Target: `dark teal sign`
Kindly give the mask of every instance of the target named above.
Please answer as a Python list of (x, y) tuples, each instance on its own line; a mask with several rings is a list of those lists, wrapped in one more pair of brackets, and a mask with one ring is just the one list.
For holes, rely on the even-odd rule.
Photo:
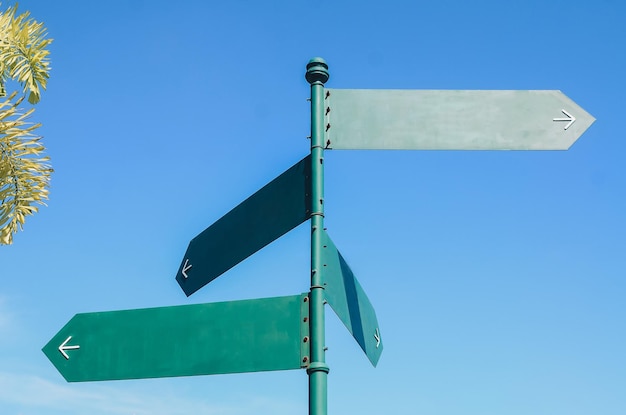
[(308, 219), (310, 210), (310, 174), (311, 168), (309, 155), (307, 156), (247, 199), (194, 238), (190, 243), (175, 278), (187, 296), (192, 294), (240, 262)]

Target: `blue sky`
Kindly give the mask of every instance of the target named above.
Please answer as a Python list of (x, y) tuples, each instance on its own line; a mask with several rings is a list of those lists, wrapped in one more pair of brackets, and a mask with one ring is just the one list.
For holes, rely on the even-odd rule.
[(330, 1), (220, 2), (112, 1), (104, 2), (23, 0), (19, 6), (47, 25), (52, 39), (50, 84), (34, 114), (55, 169), (48, 207), (30, 219), (12, 246), (0, 248), (0, 413), (10, 415), (174, 415), (192, 413), (218, 415), (307, 413), (307, 377), (303, 371), (73, 384), (66, 383), (40, 350), (75, 313), (199, 303), (297, 294), (308, 290), (309, 228), (303, 224), (188, 298), (173, 279), (190, 239), (308, 153), (309, 113), (305, 65), (311, 57), (322, 56), (330, 64), (330, 88), (445, 89), (560, 89), (598, 120), (567, 152), (341, 151), (326, 152), (326, 226), (375, 307), (386, 347), (375, 370), (328, 307), (329, 413), (461, 415), (622, 414), (626, 412), (626, 254), (626, 138), (624, 127), (626, 5), (619, 0), (502, 2)]

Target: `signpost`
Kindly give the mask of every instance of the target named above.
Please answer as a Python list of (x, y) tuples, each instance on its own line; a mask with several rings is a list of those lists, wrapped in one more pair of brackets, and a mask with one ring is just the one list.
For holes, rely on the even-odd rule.
[(326, 415), (328, 366), (325, 362), (325, 322), (324, 305), (328, 301), (375, 367), (384, 348), (375, 311), (365, 292), (324, 228), (324, 149), (511, 150), (566, 150), (594, 122), (594, 118), (559, 91), (458, 91), (344, 90), (323, 88), (329, 77), (328, 66), (322, 58), (314, 58), (307, 64), (306, 79), (311, 86), (311, 153), (247, 199), (194, 238), (189, 245), (175, 277), (187, 297), (237, 264), (306, 220), (311, 219), (310, 293), (295, 296), (160, 308), (78, 314), (67, 323), (42, 350), (67, 381), (81, 381), (184, 376), (306, 368), (309, 379), (309, 415)]
[(192, 305), (77, 314), (57, 333), (42, 350), (67, 381), (72, 382), (168, 377), (297, 369), (305, 367), (308, 354), (308, 328), (305, 322), (308, 315), (307, 294), (293, 296)]
[(323, 59), (312, 59), (307, 65), (305, 77), (311, 86), (311, 224), (310, 313), (311, 353), (311, 362), (307, 372), (309, 376), (309, 415), (325, 415), (327, 411), (327, 379), (329, 368), (325, 361), (325, 339), (324, 288), (321, 273), (323, 267), (322, 252), (324, 229), (324, 124), (324, 84), (329, 78), (328, 66)]

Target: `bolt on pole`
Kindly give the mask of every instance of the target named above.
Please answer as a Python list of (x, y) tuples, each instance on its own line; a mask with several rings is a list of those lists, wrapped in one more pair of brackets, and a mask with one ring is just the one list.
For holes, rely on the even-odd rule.
[(329, 78), (328, 66), (322, 58), (312, 58), (307, 65), (306, 80), (311, 84), (311, 181), (311, 268), (310, 313), (311, 361), (307, 371), (309, 378), (309, 415), (327, 415), (327, 377), (329, 368), (325, 361), (325, 326), (324, 303), (324, 289), (321, 278), (322, 260), (322, 239), (324, 227), (324, 165), (324, 84)]

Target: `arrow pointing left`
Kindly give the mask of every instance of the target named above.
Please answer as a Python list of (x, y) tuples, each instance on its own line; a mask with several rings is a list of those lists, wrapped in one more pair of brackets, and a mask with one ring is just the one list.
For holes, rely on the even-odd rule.
[(63, 356), (66, 360), (69, 360), (69, 355), (65, 352), (68, 350), (75, 350), (80, 348), (80, 346), (78, 345), (67, 345), (67, 343), (71, 340), (72, 336), (69, 336), (58, 348), (59, 351)]
[(187, 279), (188, 278), (187, 271), (189, 271), (192, 267), (191, 263), (190, 265), (188, 259), (186, 259), (183, 267), (181, 271), (182, 274), (185, 279)]

